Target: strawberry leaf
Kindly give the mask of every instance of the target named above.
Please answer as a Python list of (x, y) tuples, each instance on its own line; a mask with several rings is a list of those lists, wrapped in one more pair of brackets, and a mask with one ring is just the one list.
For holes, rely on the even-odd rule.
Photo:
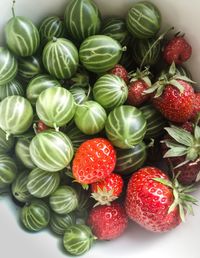
[(169, 140), (163, 140), (165, 141), (161, 141), (165, 143), (168, 148), (180, 147), (184, 147), (187, 148), (185, 146), (179, 143), (176, 143)]
[(161, 178), (153, 178), (153, 180), (158, 181), (156, 182), (162, 183), (162, 184), (167, 186), (171, 188), (173, 188), (173, 187), (172, 183), (168, 180)]
[(160, 97), (162, 95), (165, 85), (164, 84), (162, 85), (158, 88), (156, 93), (154, 97), (155, 98)]
[(192, 161), (196, 160), (198, 157), (198, 153), (196, 149), (192, 147), (192, 148), (189, 149), (187, 155), (186, 154), (186, 159)]
[(176, 72), (176, 67), (174, 62), (173, 60), (172, 64), (171, 64), (168, 72), (170, 76), (174, 76)]
[(177, 79), (185, 81), (189, 83), (195, 84), (197, 82), (195, 82), (187, 77), (185, 76), (183, 76), (178, 74), (172, 77), (174, 78), (172, 79), (179, 80)]
[(184, 145), (189, 147), (193, 145), (194, 143), (194, 139), (192, 135), (190, 133), (183, 129), (175, 126), (171, 126), (173, 127), (166, 127), (164, 128), (172, 138), (176, 140), (178, 142)]
[(180, 217), (183, 223), (184, 221), (185, 223), (185, 212), (183, 207), (180, 203), (179, 206), (179, 211)]
[(173, 79), (169, 81), (169, 85), (170, 84), (177, 88), (180, 92), (181, 93), (185, 92), (184, 91), (184, 88), (182, 84), (181, 84), (175, 79)]
[(181, 147), (182, 146), (178, 147), (174, 147), (166, 152), (164, 155), (164, 158), (175, 157), (183, 156), (183, 155), (187, 154), (187, 149), (185, 147)]
[(188, 202), (192, 202), (191, 203), (196, 205), (198, 203), (197, 199), (193, 197), (194, 196), (187, 194), (184, 193), (180, 194), (181, 199)]
[(197, 124), (194, 129), (194, 135), (195, 139), (200, 140), (200, 128)]
[(147, 94), (155, 92), (160, 86), (159, 82), (157, 82), (150, 87), (143, 92)]
[(151, 87), (152, 84), (150, 79), (146, 76), (141, 79), (149, 86), (147, 87)]

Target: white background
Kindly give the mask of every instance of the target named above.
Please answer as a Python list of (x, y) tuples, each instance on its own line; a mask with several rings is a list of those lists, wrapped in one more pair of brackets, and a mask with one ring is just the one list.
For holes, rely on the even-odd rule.
[[(199, 244), (200, 226), (200, 212), (199, 207), (195, 207), (195, 216), (188, 217), (186, 223), (182, 224), (173, 231), (163, 234), (157, 234), (146, 231), (138, 226), (131, 223), (125, 235), (120, 238), (113, 241), (103, 242), (96, 244), (87, 254), (81, 257), (90, 258), (145, 258), (149, 257), (156, 258), (200, 258)], [(31, 234), (22, 230), (18, 222), (18, 209), (13, 204), (8, 197), (0, 196), (0, 257), (5, 258), (12, 258), (16, 257), (25, 258), (58, 258), (69, 257), (65, 254), (61, 251), (61, 242), (57, 238), (46, 231), (35, 234)], [(199, 53), (200, 45), (200, 37), (199, 28), (200, 20), (199, 16), (200, 4), (199, 0), (163, 0), (165, 1), (156, 0), (151, 2), (155, 2), (161, 10), (164, 26), (168, 26), (175, 25), (178, 31), (186, 32), (186, 36), (193, 47), (193, 54), (191, 59), (187, 64), (191, 71), (195, 80), (200, 83), (200, 57)], [(16, 15), (25, 15), (37, 22), (47, 15), (57, 14), (62, 13), (66, 4), (66, 0), (17, 0), (16, 7)], [(103, 13), (107, 15), (111, 15), (115, 14), (124, 15), (127, 11), (134, 1), (129, 0), (96, 0), (96, 2)], [(3, 43), (2, 33), (4, 24), (11, 16), (11, 0), (0, 0), (0, 42)], [(200, 200), (200, 190), (195, 193)]]

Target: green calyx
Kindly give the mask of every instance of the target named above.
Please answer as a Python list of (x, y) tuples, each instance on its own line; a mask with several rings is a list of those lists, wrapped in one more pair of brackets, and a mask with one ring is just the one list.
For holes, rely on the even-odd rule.
[(178, 206), (180, 217), (183, 222), (185, 222), (185, 215), (188, 213), (194, 215), (193, 209), (192, 205), (197, 205), (198, 201), (191, 195), (187, 193), (189, 193), (194, 191), (194, 189), (193, 185), (192, 185), (185, 187), (180, 184), (177, 179), (179, 175), (179, 173), (178, 173), (175, 178), (171, 181), (161, 178), (154, 178), (155, 181), (162, 183), (162, 184), (167, 186), (172, 189), (173, 189), (173, 193), (174, 199), (173, 203), (171, 205), (168, 210), (168, 214), (170, 213)]
[(103, 187), (103, 191), (98, 185), (97, 190), (97, 192), (92, 193), (91, 196), (93, 198), (98, 202), (94, 205), (94, 207), (100, 205), (110, 205), (112, 201), (116, 200), (118, 197), (113, 195), (114, 189), (108, 190), (107, 191), (106, 187)]
[(145, 69), (141, 71), (138, 67), (137, 70), (134, 72), (130, 72), (128, 75), (130, 79), (130, 82), (134, 82), (138, 80), (142, 80), (149, 86), (147, 87), (151, 87), (152, 84), (150, 79), (149, 77), (151, 76), (151, 72), (150, 72), (148, 67), (145, 67)]
[[(172, 125), (171, 127), (166, 127), (165, 129), (172, 138), (172, 139), (173, 140), (169, 139), (163, 141), (169, 149), (166, 153), (165, 152), (164, 158), (176, 157), (183, 156), (185, 155), (185, 159), (184, 164), (185, 164), (191, 161), (195, 161), (196, 159), (200, 157), (200, 127), (196, 124), (194, 128), (194, 132), (193, 134), (189, 132), (182, 128), (177, 127)], [(182, 163), (178, 165), (178, 167), (183, 165), (183, 163)]]
[(196, 83), (187, 77), (180, 75), (181, 74), (177, 73), (175, 63), (173, 62), (170, 67), (168, 71), (168, 73), (162, 73), (158, 79), (149, 89), (145, 90), (146, 95), (147, 94), (155, 92), (154, 98), (160, 97), (162, 94), (164, 90), (167, 85), (171, 85), (175, 87), (182, 93), (184, 92), (184, 88), (182, 84), (178, 81), (181, 80), (190, 83)]

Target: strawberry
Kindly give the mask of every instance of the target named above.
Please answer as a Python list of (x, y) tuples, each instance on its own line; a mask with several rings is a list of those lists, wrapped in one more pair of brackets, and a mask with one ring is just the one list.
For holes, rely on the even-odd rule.
[(151, 93), (155, 92), (152, 101), (153, 105), (162, 113), (164, 117), (173, 122), (178, 123), (183, 123), (187, 121), (191, 116), (193, 111), (193, 107), (195, 94), (193, 89), (189, 82), (193, 82), (191, 80), (184, 76), (175, 73), (176, 68), (173, 62), (170, 68), (168, 74), (162, 74), (154, 85), (145, 91), (147, 93)]
[(194, 101), (193, 106), (193, 112), (190, 118), (191, 121), (194, 121), (197, 116), (200, 112), (200, 93), (195, 93)]
[[(197, 201), (191, 196), (187, 194), (184, 194), (184, 190), (182, 186), (179, 185), (176, 179), (172, 182), (171, 182), (166, 174), (161, 170), (155, 167), (145, 167), (140, 169), (132, 175), (129, 181), (127, 189), (125, 202), (125, 206), (127, 214), (131, 219), (139, 224), (148, 230), (156, 232), (165, 232), (170, 230), (174, 228), (179, 225), (184, 218), (186, 211), (186, 207), (191, 213), (192, 209), (191, 203), (196, 203)], [(189, 190), (190, 189), (185, 190), (188, 194)], [(188, 201), (186, 204), (186, 200)]]
[(115, 167), (116, 161), (116, 152), (114, 148), (110, 142), (106, 139), (102, 138), (95, 138), (88, 140), (81, 144), (76, 153), (73, 162), (72, 169), (73, 175), (76, 180), (77, 181), (82, 184), (90, 184), (101, 180), (105, 178), (110, 175), (113, 171)]
[(151, 86), (151, 82), (149, 78), (149, 76), (150, 72), (146, 69), (142, 71), (141, 72), (138, 68), (136, 71), (137, 72), (131, 73), (129, 75), (131, 78), (130, 83), (128, 86), (129, 89), (128, 94), (128, 98), (127, 100), (128, 104), (138, 107), (139, 106), (148, 100), (149, 100), (150, 96), (150, 94), (144, 94), (145, 90), (146, 90)]
[[(200, 179), (200, 146), (199, 148), (200, 140), (200, 127), (197, 125), (195, 125), (194, 129), (184, 125), (185, 126), (179, 127), (171, 125), (171, 127), (166, 127), (165, 129), (168, 134), (163, 142), (165, 144), (163, 149), (164, 151), (164, 158), (166, 158), (171, 168), (173, 173), (176, 175), (179, 182), (184, 185), (189, 185), (194, 183)], [(183, 129), (187, 127), (187, 130)]]
[(123, 180), (121, 176), (117, 174), (113, 173), (112, 172), (109, 176), (102, 180), (91, 184), (91, 188), (92, 196), (97, 202), (95, 206), (100, 204), (101, 205), (107, 204), (108, 205), (114, 200), (118, 198), (122, 192), (123, 186)]
[(166, 63), (168, 64), (172, 64), (173, 62), (176, 64), (181, 64), (189, 59), (192, 53), (192, 48), (183, 36), (176, 36), (170, 40), (165, 46), (163, 52), (163, 57)]
[(108, 72), (115, 75), (116, 75), (120, 77), (128, 84), (129, 82), (129, 78), (127, 70), (122, 65), (118, 64), (116, 64), (113, 69)]
[(100, 240), (110, 240), (119, 237), (123, 233), (126, 228), (128, 223), (128, 219), (123, 206), (116, 202), (112, 202), (109, 206), (107, 205), (97, 206), (91, 209), (91, 210), (89, 214), (88, 221), (87, 221), (92, 230), (94, 235)]

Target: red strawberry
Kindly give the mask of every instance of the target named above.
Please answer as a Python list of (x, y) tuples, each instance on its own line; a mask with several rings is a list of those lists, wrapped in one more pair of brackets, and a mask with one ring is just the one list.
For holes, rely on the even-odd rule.
[(112, 172), (109, 176), (102, 180), (91, 184), (91, 188), (92, 196), (96, 201), (98, 201), (96, 205), (95, 206), (99, 204), (104, 205), (109, 205), (110, 203), (111, 202), (119, 197), (122, 192), (123, 186), (123, 180), (121, 176), (117, 174), (113, 173)]
[(163, 53), (163, 57), (166, 63), (171, 64), (174, 62), (176, 64), (181, 64), (189, 59), (192, 53), (192, 48), (185, 39), (184, 37), (180, 36), (176, 36), (170, 40), (166, 45), (164, 48)]
[(200, 152), (199, 143), (200, 127), (196, 125), (195, 127), (191, 128), (187, 125), (182, 126), (178, 127), (171, 125), (171, 127), (166, 127), (165, 130), (169, 133), (165, 137), (163, 146), (164, 158), (166, 158), (174, 174), (179, 176), (177, 178), (180, 183), (184, 185), (189, 185), (194, 183), (200, 179)]
[(181, 129), (182, 128), (191, 133), (195, 132), (194, 131), (194, 124), (192, 122), (188, 121), (187, 121), (181, 125)]
[(200, 93), (195, 93), (194, 101), (193, 106), (193, 112), (191, 118), (190, 116), (190, 120), (194, 121), (198, 113), (200, 113)]
[(90, 211), (88, 220), (88, 224), (91, 228), (93, 232), (94, 235), (100, 240), (110, 240), (119, 237), (123, 233), (127, 226), (128, 222), (127, 216), (125, 212), (125, 209), (120, 204), (116, 202), (112, 202), (110, 206), (104, 205), (95, 207)]
[[(186, 203), (188, 194), (184, 196), (183, 187), (178, 188), (178, 183), (176, 179), (175, 179), (174, 183), (169, 181), (169, 179), (165, 173), (159, 169), (154, 167), (146, 167), (142, 168), (133, 174), (128, 184), (125, 202), (125, 206), (127, 214), (131, 219), (139, 224), (143, 227), (151, 231), (158, 232), (164, 232), (172, 229), (179, 225), (184, 218), (185, 213), (187, 207), (192, 208), (190, 203)], [(190, 202), (194, 203), (198, 202), (194, 198), (190, 196)]]
[(73, 175), (78, 182), (82, 184), (90, 184), (101, 180), (105, 178), (110, 175), (113, 171), (115, 167), (116, 161), (116, 152), (114, 148), (108, 140), (103, 138), (94, 138), (89, 140), (88, 140), (81, 144), (76, 153), (74, 158), (73, 163), (72, 169)]
[(181, 90), (179, 89), (171, 83), (172, 84), (165, 84), (165, 87), (162, 93), (159, 97), (154, 97), (153, 100), (153, 105), (169, 120), (173, 122), (182, 123), (186, 122), (191, 116), (193, 111), (194, 95), (194, 91), (191, 85), (188, 83), (182, 80), (175, 80), (178, 85), (179, 83), (182, 88)]
[(177, 73), (176, 72), (176, 68), (174, 62), (170, 67), (168, 73), (161, 73), (161, 75), (155, 83), (150, 88), (145, 91), (147, 93), (154, 93), (152, 100), (153, 104), (163, 115), (165, 117), (172, 122), (179, 123), (183, 123), (187, 121), (191, 117), (193, 110), (194, 101), (195, 95), (193, 88), (189, 83), (193, 83), (190, 79)]
[(116, 64), (113, 69), (108, 72), (115, 75), (116, 75), (122, 78), (127, 84), (129, 83), (129, 79), (127, 70), (122, 65), (118, 64)]
[(129, 85), (128, 97), (127, 102), (131, 105), (138, 107), (139, 106), (148, 100), (150, 96), (149, 94), (144, 94), (144, 92), (148, 87), (148, 85), (142, 80), (136, 80), (138, 81), (131, 82)]
[(151, 86), (151, 82), (149, 78), (149, 76), (150, 72), (146, 69), (142, 71), (141, 72), (138, 68), (137, 71), (135, 73), (131, 73), (129, 74), (131, 77), (130, 83), (128, 86), (129, 89), (127, 103), (128, 101), (128, 104), (138, 107), (139, 106), (145, 102), (150, 99), (150, 94), (145, 94), (144, 92)]

